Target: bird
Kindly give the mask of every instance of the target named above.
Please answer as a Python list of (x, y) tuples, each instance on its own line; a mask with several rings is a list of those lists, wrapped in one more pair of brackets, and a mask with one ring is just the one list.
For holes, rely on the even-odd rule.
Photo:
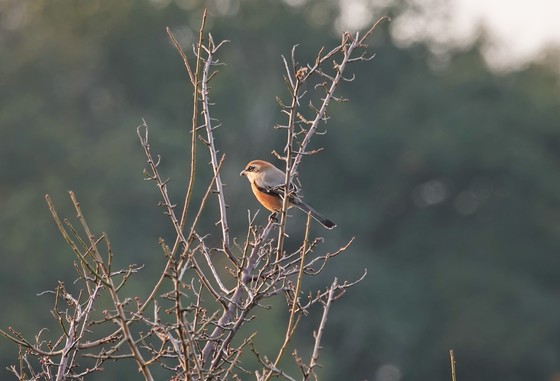
[[(284, 172), (265, 160), (253, 160), (246, 165), (244, 170), (240, 172), (240, 176), (246, 176), (251, 186), (253, 192), (258, 201), (268, 210), (273, 212), (273, 216), (278, 212), (282, 210), (284, 193), (284, 187), (286, 178)], [(289, 193), (289, 207), (294, 206), (306, 213), (310, 213), (312, 217), (328, 229), (336, 228), (336, 224), (323, 216), (313, 208), (304, 202), (294, 186), (293, 191)]]

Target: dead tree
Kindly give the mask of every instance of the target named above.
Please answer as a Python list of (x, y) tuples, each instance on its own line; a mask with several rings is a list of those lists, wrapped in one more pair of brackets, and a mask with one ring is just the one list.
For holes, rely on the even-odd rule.
[[(184, 62), (193, 91), (190, 176), (181, 209), (172, 201), (167, 188), (168, 180), (159, 171), (159, 157), (151, 152), (147, 122), (138, 127), (138, 136), (147, 160), (145, 178), (153, 181), (160, 193), (160, 204), (175, 234), (174, 242), (159, 242), (167, 264), (150, 293), (144, 296), (126, 296), (122, 288), (131, 277), (137, 277), (142, 267), (134, 266), (124, 269), (113, 269), (113, 251), (107, 234), (92, 233), (74, 192), (69, 194), (80, 226), (59, 217), (50, 197), (46, 196), (49, 209), (59, 230), (76, 257), (79, 292), (73, 296), (61, 282), (52, 293), (57, 297), (52, 312), (60, 327), (59, 337), (54, 341), (45, 339), (43, 330), (30, 340), (12, 328), (0, 333), (19, 345), (19, 363), (9, 368), (19, 380), (63, 380), (84, 378), (89, 374), (101, 371), (105, 361), (134, 361), (144, 380), (153, 380), (154, 367), (168, 368), (173, 380), (213, 380), (238, 379), (237, 374), (253, 374), (257, 380), (268, 380), (274, 376), (290, 380), (316, 378), (320, 348), (331, 303), (365, 276), (350, 282), (334, 279), (327, 288), (302, 296), (302, 284), (306, 278), (319, 275), (332, 258), (345, 252), (351, 243), (347, 242), (334, 252), (321, 251), (322, 237), (311, 238), (309, 215), (305, 229), (305, 238), (297, 250), (288, 253), (284, 248), (288, 195), (284, 196), (283, 210), (277, 222), (269, 220), (266, 226), (258, 226), (251, 216), (244, 239), (232, 240), (228, 223), (225, 193), (220, 171), (225, 158), (219, 152), (214, 134), (219, 122), (211, 116), (210, 83), (215, 77), (219, 51), (225, 41), (217, 43), (205, 30), (206, 12), (202, 19), (198, 42), (193, 48), (195, 60), (193, 66), (169, 29), (168, 33)], [(278, 128), (286, 132), (286, 144), (282, 152), (274, 154), (285, 163), (286, 189), (297, 180), (298, 168), (304, 158), (317, 152), (308, 149), (311, 139), (328, 120), (327, 110), (331, 101), (344, 102), (335, 92), (340, 83), (354, 79), (345, 75), (346, 69), (354, 62), (370, 60), (366, 42), (383, 17), (363, 35), (343, 33), (340, 44), (329, 50), (322, 47), (310, 64), (298, 64), (295, 46), (289, 59), (285, 59), (285, 82), (289, 92), (287, 101), (277, 100), (287, 121)], [(285, 297), (289, 316), (283, 342), (274, 354), (267, 356), (260, 353), (253, 340), (255, 333), (241, 329), (268, 299)], [(322, 315), (312, 338), (312, 351), (307, 356), (293, 351), (293, 358), (301, 372), (299, 376), (287, 374), (280, 366), (301, 319), (308, 314), (312, 305), (322, 305)], [(200, 139), (210, 152), (212, 177), (202, 198), (198, 200), (192, 198), (197, 169), (197, 143)], [(216, 231), (204, 231), (199, 225), (206, 203), (217, 202), (220, 216)], [(260, 365), (255, 369), (244, 369), (239, 360), (243, 355), (253, 355)], [(209, 243), (209, 234), (221, 236), (219, 247)], [(99, 300), (110, 301), (108, 306), (99, 306)]]

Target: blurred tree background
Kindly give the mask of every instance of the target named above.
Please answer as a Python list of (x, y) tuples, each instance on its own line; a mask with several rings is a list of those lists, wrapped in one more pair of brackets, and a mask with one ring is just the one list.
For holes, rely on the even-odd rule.
[[(367, 267), (369, 276), (332, 308), (322, 354), (324, 380), (446, 380), (450, 378), (448, 350), (456, 350), (458, 380), (559, 380), (560, 376), (560, 100), (558, 62), (551, 54), (514, 72), (494, 72), (487, 67), (480, 51), (485, 34), (471, 44), (436, 54), (428, 42), (397, 46), (390, 33), (391, 25), (383, 25), (371, 39), (375, 60), (354, 67), (357, 81), (344, 84), (341, 91), (350, 103), (333, 105), (327, 133), (314, 141), (327, 149), (303, 162), (301, 176), (307, 199), (340, 225), (333, 231), (315, 230), (327, 238), (326, 248), (334, 248), (355, 235), (356, 242), (327, 274), (353, 280)], [(297, 43), (300, 62), (310, 60), (321, 46), (332, 46), (339, 37), (342, 17), (338, 1), (210, 0), (140, 0), (90, 1), (0, 0), (0, 159), (0, 228), (2, 263), (0, 267), (0, 326), (12, 326), (29, 335), (54, 324), (49, 312), (53, 299), (36, 294), (55, 287), (57, 280), (73, 283), (72, 255), (52, 223), (43, 196), (48, 192), (66, 215), (73, 216), (65, 190), (75, 190), (92, 226), (110, 235), (119, 264), (145, 263), (142, 277), (129, 285), (131, 295), (143, 295), (164, 264), (157, 238), (169, 235), (170, 226), (157, 205), (158, 195), (152, 183), (143, 181), (144, 160), (135, 131), (143, 116), (151, 128), (152, 149), (163, 155), (162, 171), (172, 178), (171, 188), (177, 200), (185, 188), (189, 154), (190, 92), (182, 62), (164, 31), (168, 25), (185, 46), (190, 46), (196, 37), (203, 5), (210, 8), (210, 29), (216, 40), (231, 40), (220, 56), (225, 65), (213, 83), (214, 115), (224, 123), (217, 133), (219, 148), (227, 155), (222, 174), (227, 185), (232, 234), (242, 237), (247, 225), (247, 209), (257, 210), (245, 180), (237, 176), (245, 163), (254, 158), (273, 159), (269, 152), (282, 149), (283, 135), (271, 127), (282, 119), (274, 97), (284, 95), (281, 58)], [(259, 324), (259, 345), (274, 347), (281, 338), (276, 329), (287, 316), (285, 307), (278, 305)], [(414, 1), (394, 0), (371, 8), (373, 16), (390, 15), (396, 19), (418, 3)], [(11, 377), (3, 368), (17, 361), (17, 348), (4, 340), (0, 341), (0, 378)], [(304, 217), (294, 212), (290, 234), (298, 243)], [(107, 369), (103, 380), (134, 379), (117, 369)], [(445, 13), (446, 2), (430, 1), (434, 19)], [(304, 327), (298, 346), (310, 341), (312, 324)], [(200, 173), (198, 192), (204, 192), (210, 168)], [(210, 209), (207, 226), (216, 222)], [(208, 161), (202, 150), (200, 162)]]

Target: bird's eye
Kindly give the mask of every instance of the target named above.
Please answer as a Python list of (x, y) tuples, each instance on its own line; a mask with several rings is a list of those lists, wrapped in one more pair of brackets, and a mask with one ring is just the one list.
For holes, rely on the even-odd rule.
[(247, 167), (247, 171), (251, 172), (254, 171), (255, 167), (254, 165), (251, 165)]

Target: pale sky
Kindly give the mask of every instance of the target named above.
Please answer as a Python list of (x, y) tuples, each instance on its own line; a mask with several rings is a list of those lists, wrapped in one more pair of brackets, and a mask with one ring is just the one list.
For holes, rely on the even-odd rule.
[(558, 50), (560, 46), (560, 0), (532, 0), (528, 1), (516, 0), (452, 0), (456, 4), (453, 12), (454, 22), (458, 32), (468, 35), (475, 33), (477, 25), (482, 22), (491, 34), (493, 41), (493, 46), (489, 47), (486, 56), (490, 63), (496, 65), (507, 64), (507, 61), (514, 61), (510, 63), (522, 63), (535, 56), (548, 46), (555, 45)]
[[(543, 51), (547, 47), (555, 45), (560, 50), (560, 0), (447, 0), (450, 7), (441, 15), (437, 6), (430, 7), (431, 3), (439, 3), (435, 0), (410, 0), (417, 7), (411, 7), (416, 11), (407, 13), (394, 20), (389, 27), (398, 44), (407, 45), (414, 41), (428, 39), (438, 42), (439, 46), (466, 44), (474, 38), (482, 26), (490, 36), (488, 43), (484, 48), (485, 57), (490, 65), (498, 69), (514, 69), (520, 67)], [(361, 29), (370, 23), (370, 18), (382, 15), (375, 10), (375, 5), (386, 3), (386, 0), (339, 0), (342, 11), (338, 29)]]

